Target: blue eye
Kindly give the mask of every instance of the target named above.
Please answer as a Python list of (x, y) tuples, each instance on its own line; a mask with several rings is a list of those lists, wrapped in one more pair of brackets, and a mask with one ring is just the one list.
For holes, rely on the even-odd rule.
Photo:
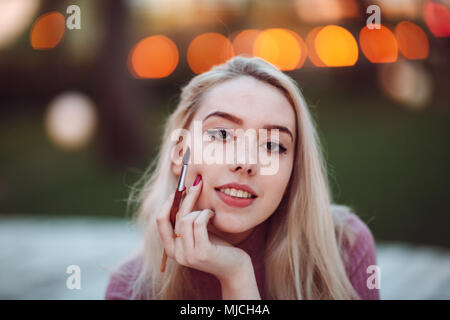
[(273, 152), (282, 154), (286, 152), (288, 150), (282, 145), (277, 143), (271, 142), (264, 143), (271, 154)]
[(222, 141), (222, 142), (227, 141), (231, 138), (231, 135), (227, 130), (223, 129), (210, 129), (208, 130), (207, 130), (209, 135), (215, 140)]

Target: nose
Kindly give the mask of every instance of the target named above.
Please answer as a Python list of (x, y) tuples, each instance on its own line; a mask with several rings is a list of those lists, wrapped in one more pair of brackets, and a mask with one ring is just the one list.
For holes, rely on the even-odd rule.
[(240, 173), (240, 172), (245, 174), (246, 173), (250, 176), (254, 176), (256, 172), (256, 165), (254, 164), (236, 164), (230, 166), (230, 170), (234, 173)]
[(236, 157), (234, 163), (229, 166), (230, 170), (234, 173), (240, 173), (247, 174), (251, 176), (255, 175), (257, 170), (257, 163), (255, 163), (255, 159), (250, 160), (249, 158), (244, 158), (236, 159), (240, 157)]
[(229, 165), (230, 170), (234, 173), (238, 173), (247, 174), (250, 176), (255, 176), (257, 169), (257, 138), (252, 136), (248, 138), (251, 141), (248, 143), (244, 143), (249, 141), (244, 138), (240, 142), (244, 141), (243, 145), (238, 143), (234, 151), (234, 163)]

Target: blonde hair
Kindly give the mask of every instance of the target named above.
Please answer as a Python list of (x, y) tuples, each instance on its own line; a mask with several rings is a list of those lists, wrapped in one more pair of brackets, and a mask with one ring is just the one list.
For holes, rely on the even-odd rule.
[(343, 222), (345, 215), (350, 211), (348, 207), (333, 205), (319, 139), (305, 101), (295, 81), (265, 60), (255, 57), (236, 56), (225, 63), (214, 67), (207, 72), (195, 76), (182, 90), (180, 100), (176, 109), (167, 120), (158, 155), (153, 161), (133, 188), (128, 201), (128, 207), (136, 204), (135, 217), (144, 234), (142, 267), (133, 287), (133, 297), (157, 299), (194, 299), (198, 298), (189, 278), (189, 269), (177, 263), (172, 259), (168, 259), (165, 273), (160, 272), (161, 256), (164, 248), (159, 236), (156, 223), (156, 216), (163, 203), (176, 188), (177, 180), (171, 170), (171, 151), (175, 143), (170, 138), (172, 131), (181, 128), (188, 128), (200, 104), (203, 94), (213, 86), (241, 76), (249, 76), (278, 88), (288, 99), (295, 111), (297, 123), (297, 144), (291, 177), (284, 196), (277, 209), (268, 220), (267, 241), (265, 252), (265, 292), (267, 299), (359, 299), (347, 276), (345, 266), (348, 258), (342, 244), (343, 234), (351, 244), (353, 240), (352, 235)]

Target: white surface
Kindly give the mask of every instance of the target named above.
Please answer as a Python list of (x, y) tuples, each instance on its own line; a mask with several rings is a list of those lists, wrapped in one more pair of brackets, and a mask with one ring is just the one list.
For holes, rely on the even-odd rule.
[[(140, 244), (140, 239), (135, 230), (131, 225), (122, 220), (105, 220), (73, 218), (63, 219), (13, 219), (1, 218), (0, 226), (0, 299), (103, 299), (109, 276), (108, 272), (129, 256)], [(66, 281), (70, 274), (65, 273), (68, 265), (78, 265), (81, 270), (81, 289), (68, 290), (66, 286)]]
[[(63, 218), (53, 219), (37, 217), (35, 218), (0, 218), (0, 299), (103, 299), (109, 275), (107, 271), (113, 269), (142, 244), (134, 226), (124, 220), (77, 218)], [(405, 244), (377, 243), (377, 263), (381, 270), (381, 299), (450, 299), (450, 250), (442, 250), (426, 247), (413, 247)], [(69, 265), (78, 265), (81, 269), (81, 290), (68, 290), (65, 282), (69, 276), (65, 271)]]
[(435, 248), (424, 246), (413, 246), (405, 244), (377, 244), (377, 264), (381, 270), (381, 289), (380, 291), (382, 299), (450, 299), (450, 249)]

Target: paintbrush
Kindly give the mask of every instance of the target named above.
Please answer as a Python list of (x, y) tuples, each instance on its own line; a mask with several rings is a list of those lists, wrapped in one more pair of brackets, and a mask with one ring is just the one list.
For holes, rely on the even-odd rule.
[[(184, 184), (187, 171), (187, 166), (189, 161), (190, 155), (190, 149), (188, 146), (183, 158), (183, 164), (178, 184), (177, 188), (171, 208), (170, 213), (170, 220), (173, 228), (175, 228), (176, 215), (179, 209), (181, 202), (183, 193), (186, 189)], [(161, 272), (164, 272), (167, 259), (167, 254), (164, 248), (161, 266)]]

